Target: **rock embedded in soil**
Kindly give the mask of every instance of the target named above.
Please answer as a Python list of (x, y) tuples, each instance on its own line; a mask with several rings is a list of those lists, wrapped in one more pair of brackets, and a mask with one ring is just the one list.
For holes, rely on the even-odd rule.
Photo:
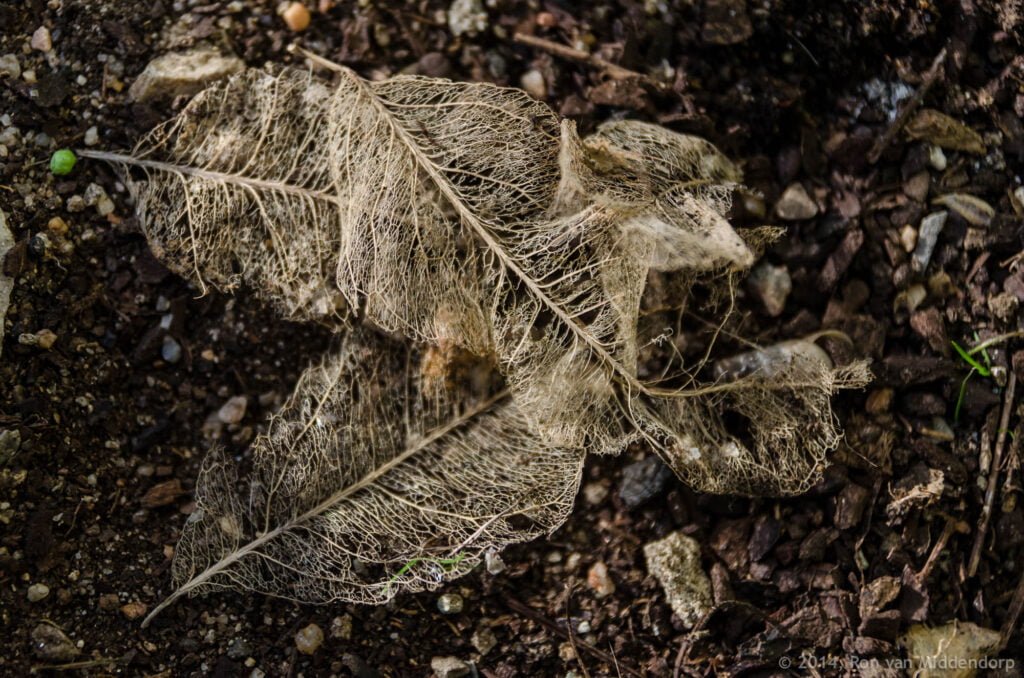
[(792, 290), (792, 279), (786, 266), (775, 266), (763, 261), (753, 269), (748, 277), (748, 284), (752, 293), (762, 305), (770, 317), (778, 317), (784, 311), (787, 298)]
[(295, 636), (295, 645), (299, 652), (308, 655), (313, 655), (319, 648), (324, 640), (324, 636), (323, 632), (317, 624), (311, 623), (297, 632)]
[(27, 597), (28, 601), (33, 603), (38, 602), (44, 599), (49, 595), (50, 591), (49, 587), (41, 583), (37, 583), (30, 586), (27, 591)]
[(247, 398), (244, 396), (234, 396), (227, 401), (217, 412), (217, 417), (220, 422), (230, 425), (240, 423), (245, 415), (247, 407)]
[(311, 16), (309, 10), (300, 2), (292, 2), (282, 13), (282, 18), (290, 30), (294, 32), (300, 32), (309, 27), (311, 20)]
[(913, 626), (900, 640), (900, 644), (906, 648), (911, 665), (908, 674), (921, 678), (968, 678), (976, 674), (976, 668), (980, 660), (991, 655), (997, 648), (1001, 639), (1000, 633), (969, 622), (953, 621), (942, 626), (930, 627), (923, 625)]
[(921, 272), (926, 269), (930, 261), (939, 236), (943, 229), (948, 217), (948, 212), (944, 210), (927, 215), (922, 221), (918, 233), (917, 244), (912, 257), (912, 267), (917, 272)]
[(47, 27), (41, 25), (33, 34), (30, 41), (30, 47), (38, 51), (47, 52), (51, 50), (53, 46), (51, 33)]
[(217, 52), (209, 49), (195, 49), (187, 52), (164, 54), (151, 61), (131, 86), (129, 92), (131, 99), (141, 102), (192, 95), (197, 93), (210, 83), (243, 70), (245, 66), (241, 59), (233, 56), (224, 56)]
[(547, 88), (543, 74), (539, 71), (535, 69), (531, 69), (522, 75), (520, 82), (521, 87), (532, 97), (539, 100), (544, 100), (547, 96)]
[(664, 589), (668, 604), (687, 628), (691, 628), (712, 608), (712, 597), (710, 580), (701, 567), (699, 542), (678, 531), (660, 540), (644, 545), (644, 552), (649, 573), (656, 578)]
[(673, 474), (657, 456), (651, 454), (642, 460), (630, 464), (623, 469), (623, 476), (619, 491), (619, 495), (627, 507), (631, 509), (638, 507), (661, 494)]
[(606, 564), (602, 561), (598, 561), (592, 565), (588, 571), (587, 582), (589, 588), (593, 591), (596, 598), (601, 599), (610, 596), (615, 590), (615, 585), (608, 572)]
[(5, 76), (14, 79), (20, 78), (22, 72), (19, 60), (15, 54), (5, 54), (0, 57), (0, 77)]
[(450, 656), (444, 657), (436, 656), (431, 659), (431, 668), (438, 678), (463, 678), (469, 675), (471, 670), (467, 663), (455, 657)]
[(40, 660), (50, 663), (59, 663), (72, 661), (80, 652), (74, 644), (62, 630), (49, 623), (40, 623), (35, 626), (31, 633), (32, 646), (35, 654)]
[(438, 597), (437, 604), (437, 608), (442, 614), (453, 615), (461, 613), (464, 607), (464, 600), (459, 594), (453, 593), (446, 593)]
[(810, 219), (818, 213), (818, 208), (807, 192), (803, 185), (797, 182), (790, 185), (783, 193), (776, 205), (775, 212), (779, 218), (789, 221), (797, 221)]

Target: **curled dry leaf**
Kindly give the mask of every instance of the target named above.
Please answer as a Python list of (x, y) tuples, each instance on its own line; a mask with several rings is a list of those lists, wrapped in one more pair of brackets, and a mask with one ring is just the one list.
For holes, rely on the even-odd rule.
[(407, 347), (363, 330), (349, 335), (342, 348), (303, 373), (289, 401), (252, 446), (253, 470), (240, 480), (237, 463), (224, 450), (215, 450), (206, 458), (196, 489), (196, 509), (190, 517), (176, 551), (172, 571), (177, 590), (148, 616), (147, 621), (180, 596), (229, 589), (245, 589), (304, 602), (344, 601), (381, 604), (400, 592), (432, 589), (471, 570), (488, 551), (551, 532), (566, 519), (579, 486), (584, 452), (551, 445), (533, 431), (517, 406), (501, 393), (465, 407), (472, 394), (456, 393), (421, 378), (422, 368), (409, 360)]
[[(242, 73), (199, 94), (178, 117), (143, 138), (132, 154), (82, 153), (120, 165), (154, 249), (169, 264), (198, 282), (230, 288), (244, 281), (292, 319), (318, 321), (342, 329), (361, 323), (448, 351), (453, 345), (494, 360), (515, 404), (480, 421), (488, 452), (423, 455), (398, 490), (416, 489), (410, 498), (385, 483), (370, 495), (373, 517), (347, 502), (337, 520), (298, 525), (276, 518), (258, 523), (228, 494), (223, 457), (213, 456), (204, 475), (216, 490), (184, 543), (186, 570), (177, 570), (187, 590), (240, 586), (305, 599), (383, 600), (398, 582), (421, 588), (468, 566), (478, 553), (471, 544), (502, 544), (551, 529), (568, 509), (559, 505), (525, 532), (498, 518), (526, 502), (508, 500), (505, 476), (514, 464), (550, 464), (530, 485), (545, 502), (575, 486), (581, 452), (616, 453), (642, 437), (683, 477), (703, 491), (760, 494), (800, 493), (814, 478), (838, 435), (827, 401), (834, 389), (864, 382), (864, 366), (836, 369), (823, 361), (798, 362), (770, 375), (755, 373), (730, 382), (699, 384), (700, 363), (652, 384), (637, 376), (638, 313), (649, 270), (665, 271), (688, 285), (701, 278), (731, 285), (730, 273), (753, 263), (752, 247), (724, 219), (739, 171), (706, 141), (638, 122), (611, 122), (583, 140), (548, 108), (519, 90), (417, 77), (368, 82), (340, 66), (334, 84), (294, 70)], [(346, 469), (367, 454), (406, 460), (384, 426), (357, 426), (346, 412), (371, 407), (399, 408), (412, 391), (397, 389), (371, 401), (345, 388), (329, 398), (333, 419), (299, 414), (334, 362), (304, 377), (292, 405), (257, 449), (257, 459), (284, 479), (264, 482), (272, 515), (308, 518), (364, 475), (292, 473), (281, 468), (329, 468), (312, 442), (287, 442), (316, 430), (330, 450), (353, 450), (337, 468)], [(433, 484), (438, 479), (479, 499), (454, 508)], [(270, 534), (289, 550), (266, 556)], [(360, 352), (369, 367), (383, 359), (373, 350)], [(418, 520), (424, 497), (433, 521)], [(308, 558), (300, 563), (282, 559), (294, 551)], [(217, 568), (223, 553), (243, 553)], [(332, 554), (324, 561), (314, 544)]]
[[(519, 410), (548, 444), (615, 454), (631, 441), (644, 437), (681, 476), (705, 490), (780, 494), (804, 489), (837, 437), (827, 400), (834, 389), (864, 382), (864, 366), (838, 370), (823, 364), (705, 386), (693, 380), (701, 365), (686, 365), (672, 381), (652, 385), (637, 377), (637, 314), (648, 273), (653, 268), (692, 278), (747, 267), (753, 260), (750, 248), (724, 218), (739, 171), (707, 142), (637, 121), (609, 123), (582, 140), (572, 124), (518, 90), (410, 76), (369, 83), (342, 67), (334, 85), (299, 71), (249, 71), (200, 93), (178, 117), (151, 133), (131, 154), (85, 153), (123, 165), (152, 246), (173, 266), (199, 281), (230, 287), (244, 279), (288, 316), (346, 326), (355, 318), (411, 339), (441, 345), (456, 344), (497, 362)], [(722, 408), (734, 412), (750, 430), (741, 436), (726, 428)]]

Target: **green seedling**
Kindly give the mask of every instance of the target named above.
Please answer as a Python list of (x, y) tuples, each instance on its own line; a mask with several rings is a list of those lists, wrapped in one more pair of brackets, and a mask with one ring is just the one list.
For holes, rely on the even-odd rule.
[[(951, 340), (951, 345), (960, 357), (971, 369), (961, 383), (954, 413), (954, 421), (958, 422), (964, 399), (967, 385), (975, 373), (987, 378), (992, 376), (992, 364), (987, 349), (998, 344), (1017, 337), (1024, 336), (1024, 330), (1001, 334), (979, 343), (971, 349), (964, 349), (956, 340)], [(979, 341), (978, 333), (974, 332), (975, 341)], [(974, 357), (979, 354), (981, 356), (983, 363)]]
[(395, 582), (419, 563), (423, 562), (432, 563), (440, 566), (445, 572), (449, 572), (466, 558), (465, 554), (460, 554), (450, 558), (417, 557), (410, 560), (406, 563), (391, 577), (387, 583), (388, 589)]

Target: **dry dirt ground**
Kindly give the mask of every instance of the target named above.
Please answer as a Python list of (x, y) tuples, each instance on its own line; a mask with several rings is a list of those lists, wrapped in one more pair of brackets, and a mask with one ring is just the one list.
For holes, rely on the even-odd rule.
[[(1014, 369), (1024, 377), (1018, 338), (1024, 289), (1020, 178), (1024, 144), (1020, 2), (790, 2), (773, 0), (488, 2), (477, 34), (452, 36), (440, 1), (320, 2), (306, 32), (288, 31), (273, 2), (178, 0), (28, 0), (0, 3), (0, 202), (15, 240), (2, 269), (15, 280), (0, 366), (0, 675), (23, 676), (33, 667), (76, 662), (90, 675), (425, 676), (435, 657), (455, 657), (483, 676), (870, 674), (854, 658), (904, 659), (898, 640), (915, 623), (969, 622), (1001, 633), (1004, 660), (1024, 655), (1018, 624), (1024, 531), (1018, 468), (1019, 410), (1006, 389)], [(519, 85), (525, 73), (552, 106), (587, 129), (612, 116), (630, 116), (705, 135), (743, 165), (748, 184), (759, 192), (736, 217), (782, 224), (787, 233), (764, 257), (793, 287), (777, 310), (758, 284), (742, 287), (735, 330), (764, 343), (833, 328), (852, 336), (858, 354), (873, 360), (874, 384), (835, 401), (847, 436), (821, 483), (804, 496), (784, 500), (700, 495), (658, 470), (647, 450), (589, 462), (575, 513), (552, 537), (505, 551), (506, 571), (496, 576), (478, 571), (434, 593), (402, 596), (386, 607), (301, 606), (255, 595), (225, 594), (180, 602), (143, 630), (136, 617), (169, 592), (169, 557), (189, 511), (199, 460), (214, 441), (242, 454), (307, 363), (332, 341), (326, 330), (277, 321), (246, 294), (204, 296), (165, 269), (148, 251), (123, 189), (106, 166), (84, 161), (66, 178), (48, 172), (51, 151), (64, 147), (127, 148), (148, 128), (172, 114), (183, 102), (131, 103), (127, 89), (149, 60), (166, 51), (208, 43), (253, 65), (295, 62), (285, 49), (293, 41), (371, 77), (407, 71)], [(700, 541), (718, 605), (695, 632), (684, 629), (643, 561), (642, 545), (680, 528)], [(663, 83), (660, 88), (612, 77), (605, 68), (514, 42), (517, 31), (588, 51)], [(942, 208), (950, 214), (925, 266), (913, 264), (925, 217)], [(634, 489), (622, 470), (640, 461), (657, 479), (647, 502), (629, 507), (621, 497)], [(235, 395), (247, 399), (239, 424), (204, 428), (210, 416)], [(327, 636), (313, 655), (299, 654), (293, 636), (314, 622)], [(994, 336), (975, 373), (950, 342), (969, 348)], [(445, 591), (465, 598), (461, 614), (442, 615), (436, 601)], [(588, 571), (604, 563), (615, 591), (603, 596)], [(101, 217), (94, 184), (111, 196), (115, 210)], [(913, 117), (923, 110), (941, 111), (957, 123), (927, 121)], [(1020, 675), (1020, 664), (995, 670), (995, 675)], [(981, 549), (977, 568), (969, 563), (976, 539)], [(910, 126), (896, 115), (912, 107)]]

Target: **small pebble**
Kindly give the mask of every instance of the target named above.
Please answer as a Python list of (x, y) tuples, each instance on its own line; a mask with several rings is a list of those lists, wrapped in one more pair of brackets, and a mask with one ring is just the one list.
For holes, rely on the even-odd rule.
[(471, 643), (481, 655), (486, 655), (490, 650), (494, 648), (497, 643), (497, 638), (491, 629), (487, 627), (481, 627), (474, 632), (471, 638)]
[(793, 183), (784, 191), (777, 204), (775, 209), (777, 216), (784, 220), (790, 221), (805, 220), (814, 217), (818, 212), (817, 206), (801, 183)]
[(164, 337), (163, 343), (161, 349), (161, 356), (163, 360), (171, 364), (175, 364), (180, 361), (182, 354), (182, 349), (179, 343), (172, 337), (168, 335)]
[(0, 56), (0, 76), (5, 76), (13, 78), (19, 78), (22, 72), (20, 64), (16, 55), (12, 54), (7, 54)]
[(120, 611), (128, 620), (135, 620), (140, 618), (145, 615), (148, 609), (145, 603), (138, 601), (133, 601), (121, 606)]
[(912, 226), (908, 224), (901, 229), (899, 234), (900, 242), (904, 250), (909, 253), (915, 249), (917, 241), (917, 230)]
[(60, 216), (56, 216), (48, 220), (47, 227), (50, 232), (57, 236), (62, 236), (66, 235), (69, 229), (68, 225)]
[(937, 171), (942, 171), (946, 169), (947, 165), (947, 159), (941, 147), (933, 145), (929, 147), (929, 164)]
[(506, 566), (504, 562), (498, 554), (492, 550), (488, 550), (485, 555), (485, 566), (488, 573), (492, 575), (496, 575), (499, 574), (505, 570)]
[(218, 411), (217, 416), (220, 421), (225, 424), (237, 424), (244, 418), (247, 406), (247, 398), (244, 396), (234, 396), (227, 401)]
[(293, 2), (282, 12), (282, 17), (289, 29), (294, 32), (304, 31), (309, 26), (311, 19), (309, 10), (300, 2)]
[(98, 131), (96, 126), (92, 126), (87, 129), (84, 135), (83, 141), (86, 146), (95, 146), (99, 142), (99, 138)]
[(912, 258), (912, 266), (915, 271), (921, 272), (926, 269), (930, 261), (939, 236), (943, 229), (948, 217), (948, 211), (940, 211), (928, 215), (921, 222), (916, 246)]
[(544, 100), (547, 96), (547, 89), (544, 77), (537, 69), (532, 69), (523, 74), (520, 81), (521, 87), (532, 97), (539, 100)]
[(464, 609), (464, 600), (459, 594), (451, 593), (446, 593), (438, 597), (437, 604), (437, 608), (442, 614), (451, 615), (459, 614)]
[(33, 34), (29, 45), (34, 49), (45, 52), (52, 50), (52, 37), (49, 29), (44, 26), (40, 26)]
[(61, 629), (49, 623), (44, 622), (35, 626), (31, 633), (32, 647), (37, 657), (45, 662), (52, 663), (62, 663), (72, 661), (79, 653), (75, 645)]
[(580, 634), (585, 634), (591, 632), (591, 625), (589, 621), (583, 620), (579, 624), (576, 631)]
[(599, 599), (604, 598), (615, 592), (615, 585), (609, 575), (606, 564), (599, 560), (588, 570), (587, 579), (588, 586), (594, 591), (595, 597)]
[(50, 591), (49, 587), (44, 584), (39, 583), (31, 585), (28, 589), (27, 594), (28, 601), (34, 603), (44, 599), (49, 595)]
[(753, 269), (748, 277), (748, 283), (754, 296), (760, 301), (769, 316), (774, 317), (781, 315), (785, 308), (786, 301), (792, 290), (792, 280), (786, 265), (774, 266), (766, 262), (762, 262)]
[(109, 593), (107, 594), (102, 594), (98, 600), (98, 606), (103, 611), (110, 612), (116, 610), (120, 607), (120, 603), (118, 595), (115, 593)]
[(463, 678), (471, 673), (469, 665), (465, 662), (455, 657), (442, 657), (436, 656), (431, 659), (431, 669), (438, 678)]
[(299, 652), (307, 655), (311, 655), (315, 653), (321, 645), (324, 639), (324, 633), (317, 624), (310, 624), (299, 630), (295, 636), (295, 643)]

